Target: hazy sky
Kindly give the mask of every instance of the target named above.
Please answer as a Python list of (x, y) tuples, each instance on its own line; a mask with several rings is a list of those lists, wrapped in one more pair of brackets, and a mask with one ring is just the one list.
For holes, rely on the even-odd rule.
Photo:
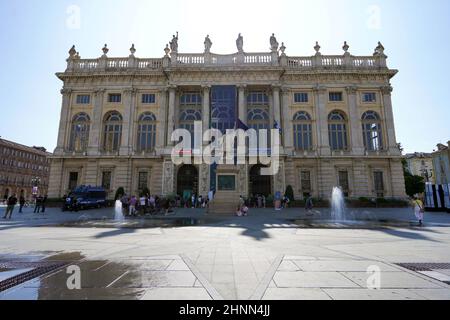
[(287, 55), (313, 55), (315, 41), (319, 41), (323, 54), (341, 54), (344, 40), (348, 41), (351, 54), (371, 56), (378, 40), (385, 46), (389, 66), (400, 71), (392, 82), (394, 88), (393, 101), (397, 138), (408, 152), (418, 151), (431, 152), (439, 142), (444, 143), (450, 139), (450, 103), (445, 98), (450, 91), (450, 82), (446, 77), (450, 72), (450, 1), (446, 0), (390, 0), (290, 1), (232, 0), (220, 1), (210, 0), (170, 1), (108, 0), (65, 1), (57, 0), (0, 0), (0, 56), (2, 65), (0, 75), (0, 136), (27, 145), (41, 145), (53, 151), (56, 144), (61, 102), (60, 90), (63, 84), (53, 74), (65, 70), (69, 47), (75, 44), (82, 58), (93, 58), (101, 56), (101, 49), (106, 42), (110, 49), (109, 56), (127, 56), (132, 42), (137, 47), (136, 57), (162, 57), (164, 48), (175, 32), (179, 30), (179, 52), (202, 52), (204, 38), (208, 33), (213, 43), (212, 51), (216, 53), (232, 53), (236, 51), (235, 40), (240, 31), (244, 37), (244, 50), (250, 52), (268, 52), (270, 33), (275, 32), (279, 42), (285, 42)]

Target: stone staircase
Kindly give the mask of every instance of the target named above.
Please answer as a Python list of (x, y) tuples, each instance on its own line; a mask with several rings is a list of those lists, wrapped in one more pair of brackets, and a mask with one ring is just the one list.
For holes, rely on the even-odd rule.
[(235, 215), (236, 211), (239, 204), (239, 196), (240, 196), (238, 192), (217, 192), (214, 199), (210, 204), (207, 210), (207, 215), (226, 215), (231, 216)]

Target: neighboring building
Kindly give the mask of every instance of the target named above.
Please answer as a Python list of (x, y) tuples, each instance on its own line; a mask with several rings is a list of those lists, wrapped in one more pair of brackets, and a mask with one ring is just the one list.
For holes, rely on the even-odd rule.
[(414, 152), (414, 153), (405, 155), (405, 159), (407, 163), (407, 168), (409, 172), (413, 175), (419, 176), (423, 177), (425, 182), (434, 182), (433, 169), (433, 158), (431, 153)]
[[(315, 55), (302, 57), (286, 56), (284, 43), (279, 49), (275, 38), (271, 38), (271, 53), (244, 53), (242, 36), (237, 41), (238, 53), (226, 55), (210, 53), (211, 41), (205, 40), (205, 53), (191, 54), (178, 53), (178, 35), (166, 49), (164, 58), (136, 58), (134, 44), (129, 57), (109, 59), (106, 44), (101, 58), (81, 59), (73, 46), (70, 51), (66, 71), (56, 75), (63, 82), (61, 115), (57, 145), (52, 161), (49, 193), (51, 197), (59, 197), (80, 184), (105, 186), (111, 198), (118, 187), (124, 187), (127, 193), (137, 193), (145, 187), (149, 188), (152, 194), (164, 195), (189, 191), (206, 196), (209, 190), (217, 190), (217, 198), (226, 195), (236, 198), (240, 195), (284, 193), (287, 185), (292, 185), (296, 199), (301, 199), (310, 194), (318, 198), (329, 198), (333, 186), (341, 186), (349, 197), (372, 197), (405, 198), (405, 187), (400, 153), (395, 134), (390, 80), (398, 71), (387, 68), (383, 45), (379, 44), (372, 56), (353, 56), (348, 51), (349, 47), (345, 42), (342, 55), (326, 56), (321, 54), (319, 45), (314, 46)], [(261, 165), (176, 165), (171, 162), (172, 143), (169, 138), (176, 127), (193, 131), (195, 120), (203, 121), (203, 129), (216, 128), (223, 130), (234, 127), (238, 119), (252, 128), (258, 129), (280, 127), (282, 131), (282, 144), (281, 169), (275, 177), (259, 175)]]
[(14, 194), (17, 196), (23, 195), (26, 199), (31, 200), (33, 193), (33, 186), (35, 194), (46, 195), (48, 191), (48, 186), (50, 167), (50, 159), (51, 153), (46, 152), (46, 149), (41, 147), (29, 147), (13, 142), (4, 139), (0, 139), (0, 195), (2, 200)]
[(437, 145), (437, 151), (432, 153), (434, 171), (435, 173), (435, 181), (436, 185), (446, 185), (450, 184), (450, 140), (447, 146), (440, 144)]

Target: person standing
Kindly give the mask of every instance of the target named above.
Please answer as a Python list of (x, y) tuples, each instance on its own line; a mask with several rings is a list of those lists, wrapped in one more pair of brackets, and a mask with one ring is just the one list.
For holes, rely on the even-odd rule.
[(23, 213), (23, 207), (25, 206), (25, 202), (26, 202), (24, 197), (22, 194), (19, 199), (19, 213)]
[(414, 197), (413, 204), (413, 208), (415, 215), (419, 222), (419, 226), (421, 226), (423, 225), (424, 213), (424, 207), (423, 203), (418, 197)]
[(130, 200), (130, 214), (131, 216), (135, 216), (136, 212), (136, 208), (137, 198), (133, 195)]
[(41, 204), (42, 209), (41, 210), (42, 213), (45, 213), (46, 208), (46, 204), (48, 197), (46, 194), (42, 199)]
[(12, 196), (8, 198), (7, 203), (7, 208), (4, 216), (3, 219), (8, 219), (8, 215), (9, 215), (9, 219), (11, 219), (15, 205), (17, 204), (17, 199), (14, 193)]
[(37, 198), (36, 196), (35, 202), (35, 206), (34, 213), (40, 213), (42, 203), (42, 199), (44, 199), (40, 196), (38, 196)]

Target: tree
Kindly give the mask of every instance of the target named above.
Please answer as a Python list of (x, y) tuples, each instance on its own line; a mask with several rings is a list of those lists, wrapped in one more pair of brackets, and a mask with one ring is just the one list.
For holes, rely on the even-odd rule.
[(402, 159), (405, 183), (406, 193), (411, 197), (415, 196), (414, 195), (423, 193), (425, 190), (425, 183), (424, 178), (420, 176), (412, 175), (409, 171), (407, 167), (407, 163), (405, 159)]
[(294, 201), (294, 193), (293, 189), (291, 185), (288, 185), (285, 192), (285, 195), (290, 201)]
[(119, 200), (125, 193), (125, 191), (123, 187), (119, 187), (116, 192), (115, 195), (115, 200)]

